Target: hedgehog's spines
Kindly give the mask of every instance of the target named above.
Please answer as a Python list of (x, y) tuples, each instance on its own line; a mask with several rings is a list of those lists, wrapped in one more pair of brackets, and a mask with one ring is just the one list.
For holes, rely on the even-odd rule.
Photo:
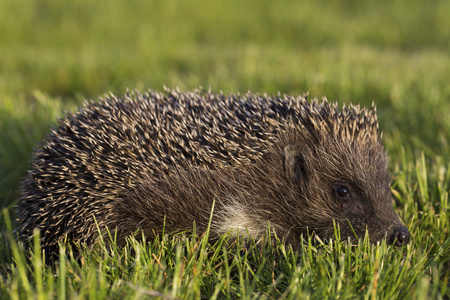
[[(343, 105), (340, 110), (337, 103), (330, 103), (326, 98), (307, 101), (308, 94), (293, 96), (279, 93), (275, 96), (247, 92), (243, 94), (215, 94), (202, 88), (186, 93), (164, 87), (164, 92), (129, 90), (120, 98), (111, 93), (102, 97), (97, 101), (86, 101), (78, 112), (70, 114), (59, 122), (59, 127), (52, 130), (41, 148), (35, 152), (33, 167), (25, 181), (18, 211), (22, 224), (19, 230), (23, 238), (30, 238), (34, 226), (42, 228), (42, 246), (52, 247), (67, 234), (74, 240), (91, 241), (96, 240), (96, 228), (90, 219), (93, 214), (102, 227), (112, 218), (112, 207), (127, 194), (128, 190), (138, 188), (143, 178), (151, 178), (155, 181), (171, 177), (177, 168), (192, 170), (208, 170), (213, 173), (201, 173), (205, 176), (233, 168), (240, 168), (241, 173), (252, 167), (252, 175), (257, 175), (267, 157), (278, 157), (272, 152), (295, 143), (307, 152), (316, 167), (334, 171), (323, 175), (314, 175), (317, 177), (356, 172), (351, 168), (342, 171), (339, 167), (343, 157), (350, 161), (352, 149), (366, 145), (378, 151), (381, 135), (378, 131), (375, 105), (370, 111), (357, 105)], [(322, 217), (331, 216), (330, 204), (319, 200), (307, 204), (323, 208)], [(276, 182), (283, 187), (279, 201), (286, 202), (295, 191), (287, 191), (286, 183)], [(273, 186), (275, 179), (267, 178), (266, 183)], [(198, 179), (197, 174), (185, 174), (184, 180), (190, 176)], [(329, 146), (336, 152), (327, 153)], [(317, 224), (318, 229), (326, 225)], [(314, 210), (311, 215), (320, 213)], [(270, 211), (266, 208), (259, 211)]]

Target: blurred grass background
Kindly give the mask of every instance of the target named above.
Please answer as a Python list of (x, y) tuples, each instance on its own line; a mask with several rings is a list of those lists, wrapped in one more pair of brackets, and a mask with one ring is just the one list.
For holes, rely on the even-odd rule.
[(423, 150), (430, 161), (440, 156), (444, 165), (449, 161), (450, 119), (450, 1), (388, 0), (374, 1), (279, 1), (261, 0), (257, 1), (155, 0), (103, 1), (72, 0), (66, 1), (44, 0), (20, 1), (2, 0), (0, 7), (0, 207), (10, 206), (17, 197), (20, 178), (24, 175), (33, 148), (59, 116), (79, 105), (85, 97), (94, 99), (109, 91), (120, 94), (128, 89), (163, 89), (164, 85), (185, 90), (202, 86), (213, 91), (235, 92), (251, 90), (257, 92), (298, 94), (308, 92), (313, 97), (325, 96), (330, 100), (358, 103), (370, 106), (372, 101), (376, 103), (392, 165), (402, 160), (402, 152), (412, 158)]
[[(310, 97), (326, 97), (332, 101), (360, 103), (368, 107), (375, 101), (393, 176), (394, 207), (409, 228), (413, 238), (407, 247), (398, 248), (366, 245), (354, 247), (347, 243), (309, 245), (301, 250), (301, 259), (277, 246), (270, 256), (258, 250), (246, 252), (243, 259), (239, 250), (221, 253), (221, 246), (208, 248), (213, 257), (195, 265), (206, 252), (206, 243), (201, 243), (201, 252), (194, 236), (184, 244), (166, 239), (153, 241), (150, 245), (132, 242), (132, 250), (105, 249), (98, 258), (95, 250), (82, 256), (81, 266), (67, 253), (55, 268), (43, 268), (38, 243), (30, 260), (24, 258), (30, 253), (20, 249), (11, 234), (11, 224), (0, 217), (0, 298), (118, 298), (137, 297), (150, 289), (180, 297), (208, 296), (256, 298), (260, 295), (291, 298), (363, 298), (449, 299), (450, 254), (448, 193), (450, 182), (450, 1), (388, 0), (373, 1), (335, 0), (276, 1), (140, 0), (116, 1), (58, 0), (0, 0), (0, 209), (6, 207), (14, 219), (13, 205), (19, 195), (19, 183), (26, 171), (33, 149), (60, 117), (73, 110), (85, 99), (95, 99), (110, 91), (121, 95), (128, 89), (161, 89), (165, 86), (189, 90), (201, 86), (214, 91), (304, 94), (309, 91)], [(263, 260), (255, 265), (245, 257), (254, 254)], [(285, 257), (273, 256), (281, 250)]]

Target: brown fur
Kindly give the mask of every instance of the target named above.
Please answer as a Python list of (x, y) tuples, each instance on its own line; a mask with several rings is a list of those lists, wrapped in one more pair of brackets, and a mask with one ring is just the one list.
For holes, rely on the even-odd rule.
[[(367, 228), (372, 242), (387, 238), (400, 245), (409, 241), (409, 233), (399, 220), (392, 207), (387, 161), (380, 139), (375, 112), (352, 106), (340, 110), (326, 101), (308, 103), (305, 98), (286, 96), (271, 97), (252, 94), (236, 95), (211, 94), (199, 91), (187, 93), (169, 91), (165, 93), (129, 94), (122, 99), (112, 96), (96, 104), (87, 105), (76, 114), (63, 119), (34, 155), (32, 167), (23, 185), (23, 195), (18, 205), (21, 236), (26, 240), (31, 239), (33, 227), (41, 229), (42, 245), (50, 249), (67, 236), (71, 241), (93, 243), (98, 237), (93, 215), (102, 231), (117, 229), (119, 242), (123, 243), (127, 236), (140, 229), (147, 236), (161, 233), (165, 220), (165, 232), (191, 231), (195, 220), (199, 233), (206, 229), (213, 201), (215, 205), (211, 227), (212, 239), (228, 232), (257, 238), (266, 232), (267, 223), (281, 237), (296, 247), (301, 236), (310, 231), (325, 239), (334, 237), (333, 220), (339, 224), (342, 238), (362, 236)], [(336, 192), (343, 185), (350, 194), (342, 198)]]

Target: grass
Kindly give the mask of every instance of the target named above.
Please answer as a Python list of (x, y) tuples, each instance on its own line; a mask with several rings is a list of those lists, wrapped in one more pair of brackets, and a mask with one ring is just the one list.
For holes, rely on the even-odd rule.
[[(5, 209), (0, 221), (0, 298), (20, 299), (145, 298), (282, 298), (449, 299), (450, 251), (448, 194), (450, 178), (450, 55), (450, 5), (448, 1), (423, 2), (418, 0), (372, 1), (244, 1), (171, 0), (161, 1), (77, 1), (33, 0), (25, 5), (19, 1), (0, 0), (0, 178), (0, 208)], [(59, 117), (74, 109), (86, 98), (94, 99), (109, 91), (121, 94), (127, 89), (162, 89), (164, 85), (188, 90), (199, 86), (229, 92), (252, 90), (271, 93), (279, 92), (295, 94), (309, 92), (310, 97), (327, 96), (329, 100), (377, 105), (380, 126), (384, 133), (384, 143), (390, 157), (394, 206), (411, 231), (413, 239), (409, 245), (399, 249), (382, 244), (371, 246), (364, 239), (356, 246), (340, 242), (326, 244), (313, 239), (305, 240), (305, 246), (297, 253), (280, 244), (249, 247), (245, 252), (238, 246), (210, 245), (201, 237), (167, 236), (144, 243), (133, 240), (123, 249), (109, 249), (104, 245), (82, 251), (81, 258), (75, 259), (69, 246), (63, 245), (61, 259), (54, 263), (44, 261), (37, 241), (32, 250), (23, 250), (12, 234), (15, 216), (12, 207), (19, 195), (19, 183), (26, 171), (33, 149)]]

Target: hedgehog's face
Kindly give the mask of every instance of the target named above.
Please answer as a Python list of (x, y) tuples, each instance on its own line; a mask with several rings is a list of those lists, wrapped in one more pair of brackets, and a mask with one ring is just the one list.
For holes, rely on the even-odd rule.
[(349, 237), (353, 239), (363, 237), (367, 229), (371, 242), (379, 241), (386, 238), (388, 243), (394, 243), (399, 246), (409, 242), (409, 232), (402, 224), (392, 207), (390, 184), (390, 178), (387, 166), (387, 160), (381, 144), (354, 145), (354, 143), (338, 144), (332, 139), (328, 139), (332, 142), (318, 144), (313, 151), (306, 149), (300, 144), (285, 146), (285, 166), (287, 178), (299, 184), (303, 200), (304, 198), (302, 217), (308, 219), (309, 228), (322, 238), (328, 239), (334, 237), (334, 227), (333, 222), (337, 223), (340, 229), (341, 239), (345, 240)]

